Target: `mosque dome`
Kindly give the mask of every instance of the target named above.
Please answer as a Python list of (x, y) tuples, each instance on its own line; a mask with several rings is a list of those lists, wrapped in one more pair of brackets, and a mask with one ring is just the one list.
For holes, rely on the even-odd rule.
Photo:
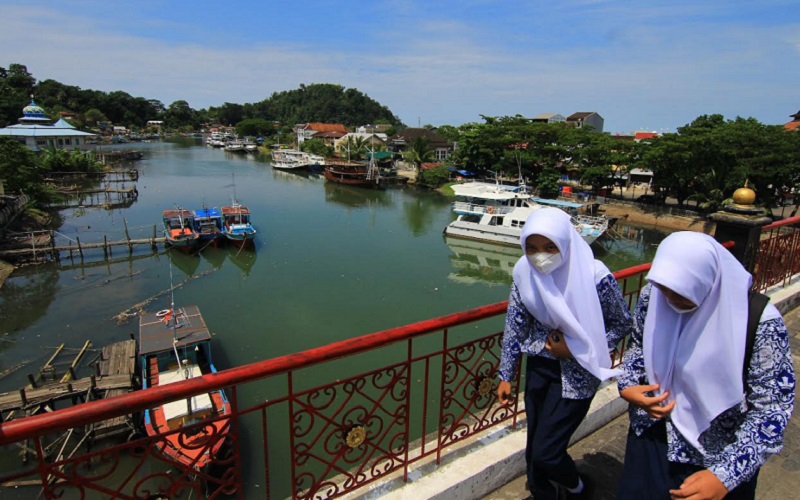
[(29, 105), (23, 108), (23, 117), (27, 118), (46, 119), (47, 117), (43, 108), (35, 104), (36, 103), (32, 100)]

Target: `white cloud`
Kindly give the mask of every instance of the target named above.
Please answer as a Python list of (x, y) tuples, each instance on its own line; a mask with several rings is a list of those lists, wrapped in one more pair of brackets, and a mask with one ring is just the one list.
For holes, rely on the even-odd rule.
[[(0, 58), (0, 66), (16, 63), (26, 64), (35, 77), (105, 91), (122, 90), (132, 95), (161, 100), (166, 105), (181, 98), (197, 109), (229, 102), (258, 102), (274, 92), (295, 89), (301, 83), (335, 83), (362, 91), (389, 108), (406, 123), (456, 124), (480, 120), (479, 115), (534, 114), (549, 112), (597, 111), (606, 118), (607, 130), (625, 132), (636, 128), (673, 129), (704, 113), (753, 116), (767, 123), (779, 123), (799, 105), (793, 88), (800, 55), (797, 25), (748, 24), (747, 20), (709, 21), (718, 6), (660, 6), (632, 9), (615, 2), (598, 1), (568, 2), (548, 10), (533, 4), (510, 2), (520, 10), (495, 20), (431, 12), (436, 6), (406, 1), (371, 7), (396, 16), (366, 23), (363, 31), (332, 39), (299, 36), (294, 40), (270, 40), (268, 25), (255, 43), (219, 43), (217, 36), (175, 37), (181, 41), (169, 41), (151, 33), (188, 32), (189, 26), (166, 19), (153, 19), (136, 34), (118, 19), (110, 26), (107, 14), (70, 14), (68, 9), (20, 6), (0, 6), (0, 17), (16, 20), (0, 30), (0, 45), (14, 48)], [(503, 2), (466, 2), (465, 7), (506, 8)]]

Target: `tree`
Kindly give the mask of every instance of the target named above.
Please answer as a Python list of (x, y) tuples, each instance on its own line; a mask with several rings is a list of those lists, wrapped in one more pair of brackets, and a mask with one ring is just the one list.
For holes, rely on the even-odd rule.
[(416, 182), (420, 185), (432, 188), (437, 188), (448, 182), (450, 178), (450, 173), (447, 165), (442, 164), (435, 167), (423, 170), (419, 172)]
[(328, 158), (334, 156), (334, 150), (333, 146), (326, 144), (320, 139), (307, 139), (299, 146), (302, 151), (322, 156)]
[(241, 136), (267, 136), (274, 132), (273, 123), (262, 119), (247, 119), (236, 124), (237, 134)]
[(176, 129), (187, 126), (194, 127), (198, 126), (195, 111), (190, 107), (187, 101), (183, 100), (178, 100), (169, 105), (164, 114), (165, 125), (170, 128)]
[(418, 171), (422, 164), (428, 162), (433, 161), (435, 157), (435, 151), (429, 148), (428, 141), (425, 137), (417, 137), (412, 144), (403, 154), (404, 160), (408, 162), (413, 163)]
[(559, 182), (560, 174), (555, 168), (544, 168), (538, 175), (535, 181), (535, 186), (539, 191), (539, 195), (543, 198), (556, 198), (559, 193)]
[(31, 151), (24, 145), (9, 137), (0, 137), (0, 176), (4, 183), (5, 190), (11, 193), (26, 194), (32, 199), (34, 203), (45, 202), (51, 198), (52, 190), (45, 187), (43, 179), (46, 171)]

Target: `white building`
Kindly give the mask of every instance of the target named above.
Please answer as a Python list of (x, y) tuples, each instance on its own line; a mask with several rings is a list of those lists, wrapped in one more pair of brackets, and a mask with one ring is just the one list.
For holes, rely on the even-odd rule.
[(23, 110), (23, 117), (19, 119), (19, 123), (0, 129), (0, 136), (10, 136), (34, 151), (52, 147), (60, 149), (86, 149), (86, 140), (97, 135), (78, 130), (62, 118), (54, 123), (46, 115), (44, 110), (32, 101)]

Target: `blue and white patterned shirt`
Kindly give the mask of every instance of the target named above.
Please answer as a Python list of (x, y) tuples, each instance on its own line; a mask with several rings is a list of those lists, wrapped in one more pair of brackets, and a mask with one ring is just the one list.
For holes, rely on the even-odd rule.
[[(768, 457), (782, 449), (784, 432), (793, 411), (795, 384), (795, 374), (789, 347), (788, 331), (782, 319), (778, 317), (759, 322), (747, 378), (748, 391), (742, 403), (727, 410), (715, 418), (699, 439), (705, 453), (699, 451), (686, 442), (667, 417), (668, 461), (693, 464), (708, 469), (730, 490), (752, 478)], [(649, 303), (651, 286), (647, 284), (641, 291), (635, 314), (637, 326), (627, 346), (623, 361), (624, 374), (617, 379), (620, 391), (635, 385), (647, 385), (642, 348), (642, 331)], [(629, 412), (631, 427), (639, 436), (656, 421), (640, 408), (630, 405)], [(767, 308), (775, 308), (771, 303)]]
[[(517, 285), (513, 283), (511, 288), (503, 338), (499, 375), (501, 380), (511, 381), (514, 377), (521, 352), (530, 356), (540, 356), (551, 359), (558, 359), (545, 350), (546, 337), (551, 330), (535, 319), (522, 302)], [(633, 328), (633, 323), (630, 312), (616, 281), (611, 274), (604, 274), (596, 281), (597, 291), (604, 319), (609, 349), (613, 350), (624, 337), (630, 334)], [(600, 381), (571, 358), (560, 359), (562, 378), (562, 397), (569, 399), (584, 399), (593, 397), (599, 386)]]

